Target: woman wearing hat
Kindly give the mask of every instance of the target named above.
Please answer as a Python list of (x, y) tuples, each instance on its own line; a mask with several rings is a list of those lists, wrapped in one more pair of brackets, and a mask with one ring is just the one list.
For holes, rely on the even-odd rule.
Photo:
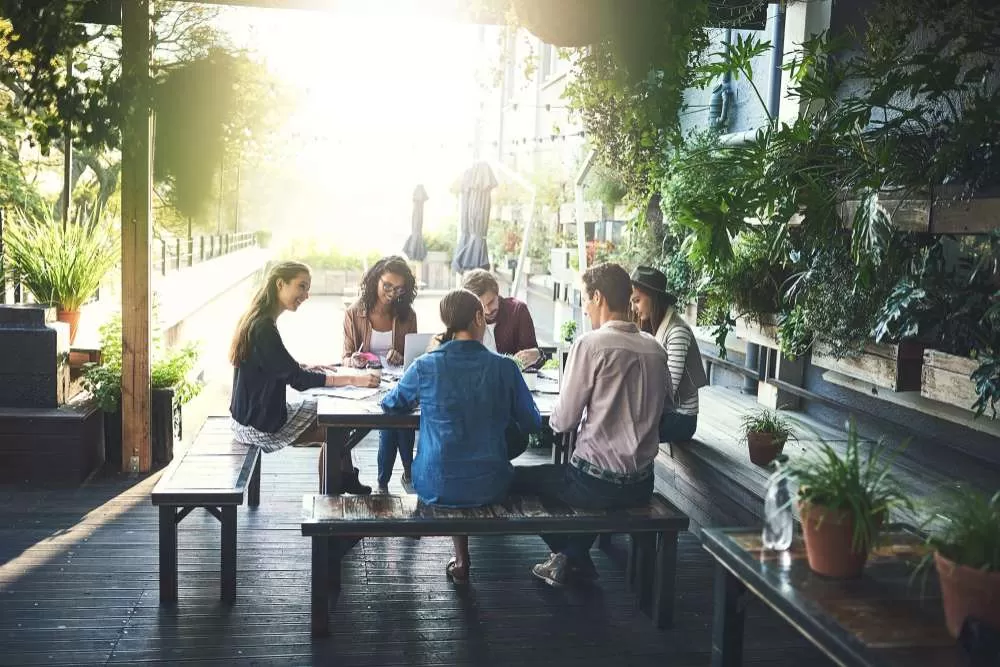
[(630, 274), (633, 288), (631, 303), (642, 330), (654, 335), (667, 352), (672, 393), (674, 401), (674, 411), (663, 414), (660, 424), (660, 442), (680, 442), (690, 440), (695, 433), (699, 406), (697, 389), (708, 384), (700, 352), (691, 329), (675, 309), (676, 297), (668, 292), (666, 276), (657, 269), (646, 266), (639, 266)]

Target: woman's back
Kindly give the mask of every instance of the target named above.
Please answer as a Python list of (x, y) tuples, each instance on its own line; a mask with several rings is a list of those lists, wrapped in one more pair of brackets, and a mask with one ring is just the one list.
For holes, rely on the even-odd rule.
[(533, 399), (513, 361), (491, 353), (478, 341), (454, 340), (417, 359), (405, 374), (398, 387), (385, 398), (383, 405), (387, 411), (407, 411), (420, 404), (421, 417), (419, 451), (413, 465), (414, 487), (423, 502), (452, 506), (474, 506), (499, 501), (506, 495), (513, 472), (507, 456), (505, 429), (514, 422), (523, 432), (540, 428), (541, 420)]

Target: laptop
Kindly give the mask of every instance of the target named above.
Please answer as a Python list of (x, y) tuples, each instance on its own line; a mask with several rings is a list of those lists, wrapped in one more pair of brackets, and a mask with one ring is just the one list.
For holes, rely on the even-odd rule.
[(413, 333), (405, 335), (404, 346), (404, 369), (408, 369), (415, 359), (426, 352), (435, 334), (421, 333)]

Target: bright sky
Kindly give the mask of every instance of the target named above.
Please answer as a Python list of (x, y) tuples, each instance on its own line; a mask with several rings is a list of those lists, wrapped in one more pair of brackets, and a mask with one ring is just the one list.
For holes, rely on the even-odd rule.
[[(457, 202), (447, 188), (473, 161), (472, 144), (481, 94), (476, 74), (482, 55), (479, 26), (431, 20), (417, 16), (379, 16), (374, 11), (343, 13), (239, 8), (224, 10), (223, 25), (237, 43), (254, 50), (278, 78), (301, 90), (301, 105), (285, 129), (295, 162), (296, 186), (316, 194), (288, 206), (302, 226), (312, 225), (325, 236), (333, 234), (339, 244), (397, 252), (409, 231), (412, 191), (417, 183), (424, 183), (430, 197), (425, 208), (425, 226), (432, 229), (441, 219), (456, 216)], [(367, 234), (357, 235), (359, 224)]]

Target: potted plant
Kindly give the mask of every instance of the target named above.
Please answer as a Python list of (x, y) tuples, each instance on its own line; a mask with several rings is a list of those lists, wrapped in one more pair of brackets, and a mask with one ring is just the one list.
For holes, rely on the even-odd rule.
[(575, 338), (577, 331), (577, 324), (575, 320), (567, 320), (561, 325), (560, 330), (561, 341), (567, 346), (572, 344)]
[(847, 578), (860, 576), (869, 553), (890, 510), (896, 506), (912, 509), (912, 505), (895, 479), (889, 474), (891, 461), (885, 441), (881, 439), (873, 445), (866, 458), (862, 454), (861, 440), (854, 419), (850, 419), (845, 451), (841, 454), (819, 437), (820, 448), (813, 455), (791, 461), (788, 466), (789, 473), (799, 484), (798, 501), (809, 567), (816, 573), (827, 576)]
[(105, 276), (117, 263), (120, 244), (109, 223), (95, 215), (88, 222), (63, 225), (62, 221), (55, 220), (47, 207), (43, 207), (40, 212), (31, 217), (22, 211), (17, 222), (6, 229), (4, 235), (4, 249), (9, 261), (8, 271), (17, 276), (38, 302), (56, 307), (58, 320), (69, 324), (71, 344), (75, 339), (82, 305), (95, 294)]
[(749, 457), (752, 462), (759, 466), (766, 467), (780, 455), (786, 442), (796, 437), (788, 421), (780, 416), (776, 411), (765, 408), (744, 416), (741, 422), (741, 428), (744, 439), (748, 442)]
[(927, 541), (934, 551), (923, 562), (924, 567), (933, 559), (939, 578), (948, 633), (957, 638), (966, 619), (974, 617), (993, 629), (1000, 630), (1000, 490), (991, 497), (977, 491), (956, 487), (935, 508), (935, 517)]
[[(151, 434), (154, 465), (166, 465), (172, 459), (175, 422), (179, 422), (180, 408), (200, 392), (202, 384), (191, 377), (191, 372), (196, 363), (198, 355), (196, 346), (191, 344), (175, 349), (167, 350), (156, 344), (154, 348), (151, 370)], [(100, 328), (102, 362), (85, 364), (82, 379), (83, 386), (95, 399), (105, 413), (105, 461), (113, 468), (121, 468), (122, 441), (121, 426), (121, 377), (122, 371), (121, 316), (116, 314)]]

